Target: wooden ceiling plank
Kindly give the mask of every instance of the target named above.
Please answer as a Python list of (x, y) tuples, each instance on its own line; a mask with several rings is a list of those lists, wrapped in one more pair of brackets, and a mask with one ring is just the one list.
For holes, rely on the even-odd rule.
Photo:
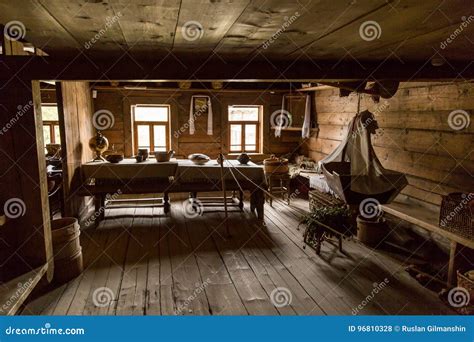
[(0, 22), (5, 25), (10, 22), (14, 21), (18, 21), (25, 26), (26, 30), (24, 40), (32, 43), (35, 47), (53, 55), (56, 53), (76, 53), (80, 47), (76, 40), (55, 20), (37, 0), (16, 0), (14, 6), (8, 2), (0, 2)]
[(105, 55), (109, 53), (116, 55), (122, 53), (127, 46), (120, 27), (118, 24), (120, 17), (116, 15), (110, 2), (47, 0), (39, 0), (42, 5), (47, 9), (62, 26), (66, 28), (81, 46), (83, 50), (92, 56)]
[(166, 55), (172, 47), (177, 23), (180, 4), (180, 0), (141, 0), (132, 2), (129, 0), (109, 0), (115, 14), (120, 16), (118, 24), (122, 31), (131, 54), (136, 57), (148, 57), (153, 58)]
[(250, 0), (219, 1), (199, 0), (183, 0), (180, 9), (178, 23), (176, 29), (173, 49), (173, 53), (191, 52), (194, 53), (203, 52), (204, 54), (214, 50), (219, 43), (247, 7)]
[[(436, 5), (431, 1), (405, 0), (394, 8), (382, 8), (366, 19), (376, 22), (380, 28), (380, 38), (368, 41), (362, 38), (359, 32), (360, 27), (366, 21), (362, 19), (356, 21), (333, 34), (329, 35), (318, 41), (304, 52), (312, 58), (333, 59), (341, 56), (341, 51), (348, 58), (354, 58), (362, 60), (369, 60), (366, 55), (387, 47), (393, 51), (405, 40), (437, 31), (458, 21), (467, 13), (466, 2), (462, 0), (455, 0), (448, 2), (438, 0)], [(433, 51), (427, 51), (423, 48), (419, 50), (408, 59), (415, 60), (420, 60), (432, 55)], [(295, 57), (299, 56), (302, 52), (295, 52), (290, 56)], [(440, 34), (439, 42), (445, 38)]]

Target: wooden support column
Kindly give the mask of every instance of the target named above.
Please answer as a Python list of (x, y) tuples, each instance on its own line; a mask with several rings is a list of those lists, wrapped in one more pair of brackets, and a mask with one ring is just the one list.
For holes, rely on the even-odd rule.
[(0, 228), (0, 281), (6, 281), (48, 264), (48, 280), (52, 278), (53, 271), (51, 233), (43, 133), (39, 81), (30, 82), (18, 79), (12, 79), (7, 82), (3, 83), (0, 90), (0, 215), (4, 215), (5, 221)]
[(57, 82), (56, 87), (58, 108), (62, 146), (63, 172), (63, 186), (65, 206), (65, 215), (76, 217), (80, 219), (84, 217), (92, 206), (92, 199), (82, 197), (77, 195), (77, 191), (82, 184), (81, 180), (80, 167), (82, 164), (91, 160), (93, 156), (88, 144), (90, 138), (96, 134), (92, 122), (92, 104), (89, 86), (87, 82)]

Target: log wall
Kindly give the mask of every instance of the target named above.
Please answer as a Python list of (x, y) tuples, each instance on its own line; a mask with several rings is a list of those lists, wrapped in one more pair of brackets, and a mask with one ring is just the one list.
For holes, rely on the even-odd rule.
[[(227, 118), (227, 106), (239, 104), (258, 105), (263, 105), (263, 155), (253, 157), (254, 160), (259, 160), (270, 154), (275, 154), (279, 155), (298, 150), (303, 143), (300, 131), (285, 131), (280, 138), (274, 138), (274, 132), (270, 127), (270, 117), (273, 112), (281, 108), (281, 94), (272, 94), (260, 91), (224, 92), (215, 91), (193, 92), (177, 90), (173, 92), (141, 91), (118, 89), (99, 90), (98, 95), (94, 102), (94, 110), (108, 110), (113, 113), (115, 121), (113, 127), (104, 131), (104, 135), (109, 139), (110, 145), (114, 144), (116, 150), (124, 152), (127, 157), (133, 154), (131, 148), (133, 144), (130, 134), (132, 128), (131, 123), (130, 108), (131, 104), (169, 104), (171, 108), (171, 146), (175, 151), (177, 155), (185, 157), (192, 153), (204, 153), (215, 159), (219, 153), (228, 153)], [(207, 125), (207, 114), (198, 117), (195, 122), (196, 131), (194, 135), (189, 134), (188, 124), (191, 95), (211, 95), (213, 114), (213, 136), (206, 135)]]
[[(474, 83), (449, 84), (431, 83), (402, 83), (397, 93), (393, 98), (375, 103), (366, 94), (361, 101), (361, 110), (367, 109), (374, 113), (380, 129), (372, 139), (376, 152), (384, 167), (402, 172), (407, 175), (409, 184), (401, 193), (425, 205), (435, 208), (441, 204), (441, 195), (456, 191), (474, 191), (474, 134), (474, 126), (471, 122), (469, 126), (459, 130), (453, 129), (456, 123), (450, 123), (449, 114), (455, 110), (465, 110), (471, 120), (474, 109)], [(357, 111), (357, 97), (354, 93), (348, 97), (339, 97), (338, 89), (329, 89), (315, 92), (315, 118), (319, 128), (317, 136), (308, 140), (305, 151), (316, 160), (320, 160), (337, 147), (344, 135), (345, 127)]]

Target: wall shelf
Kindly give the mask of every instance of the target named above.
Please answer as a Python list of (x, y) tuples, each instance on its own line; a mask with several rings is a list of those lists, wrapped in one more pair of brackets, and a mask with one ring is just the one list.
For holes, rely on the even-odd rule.
[(45, 264), (5, 283), (0, 290), (0, 315), (14, 315), (18, 310), (47, 271), (48, 269), (48, 264)]

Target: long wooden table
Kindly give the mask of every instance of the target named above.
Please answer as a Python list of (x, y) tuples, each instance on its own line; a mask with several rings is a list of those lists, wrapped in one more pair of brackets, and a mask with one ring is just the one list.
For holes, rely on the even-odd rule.
[[(196, 165), (188, 160), (175, 160), (159, 163), (154, 160), (148, 160), (144, 162), (138, 163), (133, 159), (125, 159), (119, 163), (115, 164), (104, 162), (90, 162), (82, 165), (81, 170), (82, 183), (79, 193), (84, 196), (94, 196), (96, 200), (96, 211), (105, 206), (105, 199), (107, 195), (120, 194), (132, 194), (163, 193), (164, 206), (165, 212), (170, 211), (169, 194), (186, 192), (195, 195), (199, 192), (207, 192), (222, 191), (221, 167), (214, 159), (203, 165)], [(265, 199), (263, 190), (266, 186), (263, 168), (251, 162), (246, 165), (241, 164), (235, 160), (225, 160), (223, 171), (226, 191), (238, 191), (242, 190), (250, 192), (251, 211), (256, 211), (259, 219), (263, 220)]]

